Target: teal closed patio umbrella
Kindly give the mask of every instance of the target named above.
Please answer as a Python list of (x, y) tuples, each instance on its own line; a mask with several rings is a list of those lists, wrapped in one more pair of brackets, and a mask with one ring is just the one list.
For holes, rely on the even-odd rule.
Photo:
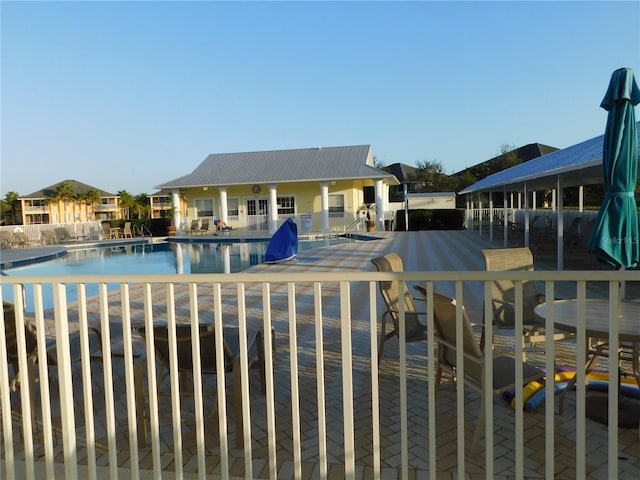
[(638, 133), (635, 117), (634, 106), (640, 103), (640, 91), (634, 79), (633, 71), (628, 68), (622, 68), (613, 72), (609, 86), (601, 105), (608, 113), (603, 149), (603, 166), (605, 197), (599, 212), (589, 243), (589, 250), (596, 252), (600, 260), (616, 268), (637, 266), (640, 259), (640, 252), (637, 208), (634, 193), (637, 180), (638, 158)]

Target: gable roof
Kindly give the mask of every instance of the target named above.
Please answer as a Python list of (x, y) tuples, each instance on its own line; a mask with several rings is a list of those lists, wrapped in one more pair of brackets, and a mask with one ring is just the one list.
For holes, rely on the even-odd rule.
[[(459, 194), (464, 194), (476, 192), (501, 191), (506, 188), (521, 189), (525, 183), (531, 188), (554, 188), (559, 175), (562, 179), (562, 186), (567, 187), (603, 183), (602, 161), (603, 143), (604, 134), (575, 145), (559, 150), (491, 175), (462, 190)], [(637, 134), (640, 140), (640, 126)]]
[(287, 183), (309, 181), (368, 179), (383, 178), (394, 184), (396, 180), (392, 175), (372, 166), (373, 160), (369, 145), (360, 146), (326, 147), (299, 149), (218, 154), (210, 154), (192, 173), (164, 183), (155, 187), (160, 189), (209, 186), (221, 186), (269, 183)]
[(84, 194), (91, 190), (96, 190), (101, 197), (115, 197), (119, 195), (105, 191), (93, 186), (74, 180), (67, 179), (69, 180), (63, 180), (47, 187), (27, 195), (21, 196), (20, 199), (37, 198), (51, 198), (56, 197), (56, 189), (60, 184), (65, 183), (70, 184), (75, 194)]
[(394, 175), (398, 179), (401, 184), (409, 183), (409, 179), (415, 175), (418, 170), (417, 168), (405, 164), (399, 163), (395, 163), (385, 167), (385, 170)]
[(508, 152), (502, 153), (485, 161), (452, 174), (451, 177), (458, 177), (463, 176), (468, 172), (473, 172), (479, 168), (486, 166), (489, 166), (496, 163), (508, 154), (515, 154), (522, 164), (531, 160), (553, 152), (558, 150), (558, 148), (538, 143), (532, 143), (517, 148)]

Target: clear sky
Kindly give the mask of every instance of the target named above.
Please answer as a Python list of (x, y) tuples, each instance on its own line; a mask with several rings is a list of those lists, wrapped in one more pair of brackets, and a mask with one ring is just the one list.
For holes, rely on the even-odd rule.
[(189, 173), (210, 153), (370, 144), (375, 157), (384, 164), (439, 160), (449, 174), (493, 157), (505, 143), (515, 147), (536, 142), (563, 148), (604, 133), (606, 114), (599, 106), (615, 68), (631, 67), (640, 78), (640, 1), (478, 2), (1, 2), (1, 196), (11, 190), (25, 195), (65, 179), (74, 179), (111, 192), (152, 193), (155, 185)]

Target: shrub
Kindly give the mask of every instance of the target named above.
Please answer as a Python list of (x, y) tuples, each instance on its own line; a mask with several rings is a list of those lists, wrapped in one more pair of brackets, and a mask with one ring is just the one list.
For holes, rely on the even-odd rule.
[[(433, 210), (427, 209), (416, 209), (414, 210), (409, 210), (409, 228), (411, 231), (428, 230), (459, 230), (464, 228), (464, 209), (437, 209)], [(395, 231), (405, 231), (405, 210), (399, 210), (396, 212), (395, 227)]]

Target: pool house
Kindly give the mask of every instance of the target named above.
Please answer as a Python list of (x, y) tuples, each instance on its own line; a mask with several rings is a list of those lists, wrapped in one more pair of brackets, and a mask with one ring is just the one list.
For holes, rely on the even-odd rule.
[(189, 174), (156, 186), (172, 196), (174, 206), (182, 196), (188, 202), (186, 210), (174, 210), (173, 224), (183, 231), (188, 229), (194, 219), (221, 218), (226, 224), (249, 233), (273, 233), (284, 219), (294, 218), (304, 232), (343, 232), (362, 216), (368, 213), (377, 223), (377, 229), (384, 230), (384, 220), (389, 220), (389, 186), (398, 184), (396, 177), (375, 167), (372, 149), (369, 145), (332, 147), (220, 154), (211, 154)]

